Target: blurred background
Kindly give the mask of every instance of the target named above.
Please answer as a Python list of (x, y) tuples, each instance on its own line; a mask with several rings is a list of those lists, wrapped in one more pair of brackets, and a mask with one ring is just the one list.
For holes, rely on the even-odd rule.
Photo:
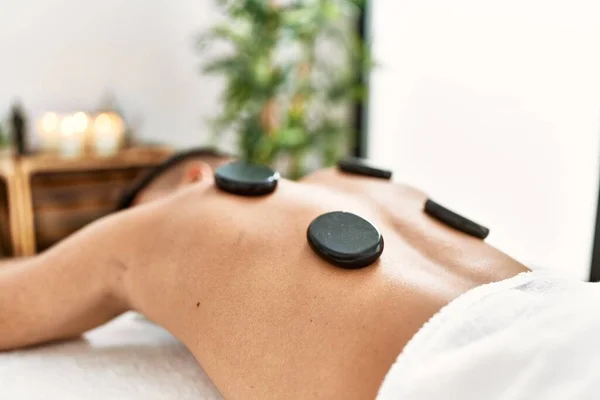
[[(600, 275), (600, 257), (594, 260), (600, 153), (600, 4), (593, 0), (419, 1), (350, 0), (142, 1), (6, 0), (0, 2), (0, 118), (4, 145), (2, 164), (2, 239), (4, 255), (30, 254), (44, 249), (97, 217), (109, 213), (122, 190), (144, 172), (179, 149), (210, 145), (258, 162), (272, 164), (294, 178), (351, 153), (395, 170), (395, 179), (422, 188), (441, 203), (491, 228), (489, 242), (529, 265), (558, 269), (578, 279), (589, 279), (594, 263)], [(24, 145), (20, 146), (17, 131), (22, 132)]]
[(199, 75), (199, 57), (193, 46), (195, 36), (212, 26), (220, 16), (215, 2), (187, 0), (175, 1), (158, 0), (151, 3), (142, 0), (120, 1), (31, 0), (19, 1), (2, 0), (0, 50), (2, 55), (0, 65), (0, 110), (7, 110), (15, 100), (20, 98), (33, 122), (47, 112), (70, 112), (78, 110), (92, 110), (103, 106), (106, 100), (118, 102), (126, 116), (134, 121), (141, 138), (148, 141), (168, 142), (178, 147), (196, 145), (208, 139), (208, 132), (203, 131), (203, 117), (215, 115), (219, 109), (218, 97), (221, 89), (216, 79)]
[(556, 268), (582, 280), (589, 277), (596, 220), (600, 128), (600, 23), (600, 3), (592, 0), (563, 1), (515, 0), (488, 2), (466, 0), (444, 1), (375, 1), (371, 5), (370, 27), (374, 56), (381, 66), (372, 72), (368, 125), (368, 156), (394, 167), (397, 179), (417, 185), (445, 204), (470, 215), (491, 228), (490, 242), (529, 265)]

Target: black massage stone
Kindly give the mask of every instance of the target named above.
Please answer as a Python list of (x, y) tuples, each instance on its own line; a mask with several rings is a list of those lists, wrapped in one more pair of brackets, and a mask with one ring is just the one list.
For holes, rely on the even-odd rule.
[(466, 218), (452, 211), (429, 199), (428, 199), (425, 204), (424, 210), (426, 214), (449, 226), (462, 232), (483, 240), (489, 235), (489, 229)]
[(378, 168), (372, 165), (365, 160), (360, 158), (348, 157), (338, 162), (338, 166), (339, 170), (347, 173), (377, 178), (385, 179), (389, 180), (392, 176), (392, 171)]
[(376, 227), (366, 220), (354, 214), (347, 212), (336, 211), (321, 215), (311, 222), (307, 231), (307, 239), (314, 252), (327, 261), (337, 266), (348, 269), (356, 269), (366, 267), (375, 262), (383, 252), (384, 244), (383, 237)]
[(279, 173), (266, 166), (248, 163), (241, 161), (237, 161), (220, 166), (216, 169), (214, 175), (216, 184), (221, 190), (238, 195), (249, 196), (258, 196), (272, 193), (276, 188), (280, 176)]

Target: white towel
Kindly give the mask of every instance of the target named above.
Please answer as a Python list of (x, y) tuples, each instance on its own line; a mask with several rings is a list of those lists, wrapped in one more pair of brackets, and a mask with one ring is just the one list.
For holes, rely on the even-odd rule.
[(439, 312), (413, 337), (388, 373), (380, 389), (378, 400), (472, 399), (533, 400), (600, 399), (600, 284), (585, 283), (571, 280), (546, 271), (538, 271), (519, 275), (508, 280), (479, 287), (461, 296)]
[(137, 399), (141, 400), (170, 399), (218, 400), (222, 398), (207, 376), (184, 346), (165, 330), (133, 313), (128, 313), (104, 326), (87, 333), (84, 340), (71, 341), (4, 353), (0, 353), (0, 399), (31, 400), (72, 400)]

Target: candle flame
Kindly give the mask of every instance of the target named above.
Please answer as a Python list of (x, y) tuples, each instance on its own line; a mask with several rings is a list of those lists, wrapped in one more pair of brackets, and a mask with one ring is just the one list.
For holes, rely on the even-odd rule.
[(75, 128), (73, 118), (72, 116), (65, 116), (60, 123), (60, 131), (62, 136), (68, 137), (72, 136), (75, 132)]
[(59, 123), (59, 118), (57, 114), (53, 112), (46, 112), (43, 116), (40, 122), (40, 129), (42, 133), (50, 133), (54, 132), (58, 129)]
[(88, 128), (89, 123), (89, 119), (87, 114), (83, 112), (78, 112), (74, 114), (73, 115), (71, 121), (72, 122), (73, 130), (76, 132), (81, 132), (81, 133), (85, 132)]
[(124, 134), (124, 123), (122, 119), (118, 114), (110, 112), (111, 113), (102, 113), (97, 116), (94, 122), (94, 129), (96, 134), (103, 135), (107, 135), (118, 136)]

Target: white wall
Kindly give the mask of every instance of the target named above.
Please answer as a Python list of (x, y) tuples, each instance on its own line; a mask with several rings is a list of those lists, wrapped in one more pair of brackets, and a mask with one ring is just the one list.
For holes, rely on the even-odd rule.
[(107, 93), (112, 92), (128, 117), (140, 123), (140, 136), (145, 139), (168, 141), (178, 146), (192, 145), (205, 142), (209, 136), (204, 124), (205, 117), (212, 115), (217, 111), (218, 82), (213, 78), (199, 76), (200, 61), (193, 49), (193, 36), (211, 25), (217, 16), (212, 0), (151, 0), (0, 0), (0, 116), (6, 111), (14, 98), (20, 98), (32, 117), (37, 118), (46, 110), (56, 110), (66, 112), (81, 109), (94, 109), (100, 106)]
[(395, 168), (398, 179), (426, 189), (432, 197), (491, 228), (490, 242), (525, 262), (564, 270), (572, 276), (583, 279), (588, 278), (598, 186), (600, 123), (600, 3), (596, 0), (506, 0), (493, 2), (476, 0), (397, 0), (393, 1), (373, 0), (371, 21), (375, 57), (381, 66), (371, 75), (372, 92), (369, 120), (369, 156)]

